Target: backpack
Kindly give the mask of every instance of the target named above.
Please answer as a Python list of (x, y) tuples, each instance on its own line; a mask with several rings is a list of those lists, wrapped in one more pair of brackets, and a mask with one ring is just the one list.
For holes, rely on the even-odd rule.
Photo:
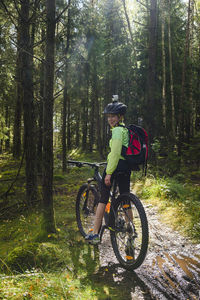
[(122, 146), (122, 151), (121, 155), (127, 160), (132, 170), (138, 171), (140, 170), (139, 166), (143, 164), (143, 170), (146, 176), (147, 163), (148, 153), (148, 134), (142, 127), (132, 124), (125, 127), (126, 129), (127, 127), (129, 134), (129, 139), (128, 148), (124, 146)]

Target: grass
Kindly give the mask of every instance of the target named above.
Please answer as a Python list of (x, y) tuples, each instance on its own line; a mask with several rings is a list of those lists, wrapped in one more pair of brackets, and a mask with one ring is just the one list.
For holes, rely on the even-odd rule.
[(8, 277), (2, 277), (0, 285), (0, 299), (5, 299), (44, 299), (98, 299), (97, 296), (98, 292), (92, 289), (90, 285), (86, 286), (82, 284), (80, 280), (74, 279), (72, 275), (68, 272), (64, 271), (57, 273), (51, 273), (37, 272), (39, 271), (34, 269), (29, 272), (24, 273), (23, 276), (19, 275)]
[[(0, 221), (0, 266), (1, 270), (0, 279), (0, 299), (7, 299), (11, 300), (24, 299), (108, 299), (123, 299), (123, 294), (112, 278), (109, 283), (105, 279), (105, 273), (108, 272), (109, 267), (100, 268), (98, 248), (87, 244), (80, 235), (77, 228), (75, 217), (75, 202), (77, 192), (80, 186), (87, 178), (92, 176), (93, 170), (85, 167), (79, 168), (73, 167), (64, 174), (59, 170), (56, 171), (54, 178), (54, 203), (57, 232), (57, 234), (47, 236), (47, 241), (42, 243), (35, 242), (40, 228), (41, 220), (42, 216), (39, 208), (36, 208), (30, 212), (26, 211), (16, 215), (10, 219), (5, 217)], [(1, 167), (3, 179), (10, 162), (8, 158), (7, 163), (3, 161)], [(16, 203), (20, 199), (18, 197), (21, 193), (16, 186), (14, 195)]]
[(200, 242), (200, 186), (196, 184), (192, 184), (191, 182), (185, 183), (177, 181), (177, 179), (169, 178), (155, 178), (150, 175), (146, 179), (142, 180), (137, 180), (134, 187), (140, 197), (151, 203), (159, 208), (159, 210), (162, 215), (162, 220), (172, 226), (176, 229), (180, 230), (183, 234), (188, 236), (196, 242)]

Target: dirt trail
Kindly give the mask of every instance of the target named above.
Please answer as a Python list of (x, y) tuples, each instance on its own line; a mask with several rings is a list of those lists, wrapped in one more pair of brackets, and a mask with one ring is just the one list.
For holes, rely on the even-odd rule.
[(193, 245), (190, 240), (181, 236), (179, 232), (173, 230), (162, 222), (162, 216), (158, 214), (157, 209), (149, 204), (147, 205), (143, 202), (148, 219), (150, 240), (148, 253), (146, 259), (140, 268), (133, 272), (126, 271), (120, 267), (114, 255), (109, 238), (109, 233), (105, 234), (101, 245), (99, 245), (100, 257), (100, 264), (103, 271), (104, 269), (104, 280), (117, 285), (124, 290), (124, 299), (163, 299), (176, 299), (180, 300), (193, 299), (200, 299), (200, 244)]

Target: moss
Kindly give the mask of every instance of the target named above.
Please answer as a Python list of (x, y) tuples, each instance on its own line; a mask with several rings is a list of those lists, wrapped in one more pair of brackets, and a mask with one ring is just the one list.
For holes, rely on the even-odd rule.
[(40, 267), (44, 270), (49, 268), (53, 266), (55, 267), (62, 263), (62, 258), (61, 251), (58, 246), (50, 243), (27, 243), (27, 244), (17, 247), (9, 253), (6, 260), (2, 264), (1, 270), (6, 271), (12, 271), (23, 272), (29, 269)]
[(37, 243), (29, 243), (22, 246), (17, 247), (9, 253), (6, 260), (5, 259), (5, 263), (9, 268), (10, 270), (15, 271), (22, 272), (35, 266), (35, 261), (36, 253), (38, 245)]
[(51, 243), (41, 243), (43, 244), (39, 244), (39, 245), (36, 252), (36, 265), (37, 265), (41, 267), (42, 265), (43, 269), (46, 269), (50, 267), (55, 267), (61, 264), (62, 262), (62, 254), (61, 249), (57, 246)]

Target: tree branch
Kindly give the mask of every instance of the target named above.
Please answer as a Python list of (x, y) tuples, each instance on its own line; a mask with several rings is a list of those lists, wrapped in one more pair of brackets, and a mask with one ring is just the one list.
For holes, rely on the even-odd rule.
[(57, 92), (54, 96), (54, 100), (59, 97), (62, 93), (64, 89), (63, 87), (62, 89)]
[(132, 20), (133, 22), (139, 25), (146, 27), (148, 27), (148, 26), (144, 24), (134, 20)]
[(71, 3), (71, 0), (68, 0), (68, 4), (63, 10), (57, 17), (55, 20), (55, 23), (59, 22), (60, 19), (63, 14), (69, 7)]
[(136, 0), (137, 2), (149, 10), (150, 10), (150, 7), (138, 0)]
[(2, 2), (0, 2), (2, 5), (8, 16), (15, 27), (17, 30), (18, 26), (14, 23), (16, 22), (12, 19), (16, 19), (9, 11), (5, 4), (4, 4), (3, 0), (0, 1)]
[(26, 53), (30, 55), (34, 58), (40, 61), (41, 62), (45, 62), (45, 60), (38, 57), (34, 55), (31, 55), (33, 54), (25, 50), (21, 47), (19, 47), (19, 46), (11, 37), (10, 35), (11, 42), (13, 45), (19, 48), (19, 50), (21, 50)]
[(16, 0), (14, 0), (14, 5), (18, 14), (20, 17), (21, 19), (22, 17), (22, 16), (16, 2)]
[(23, 162), (25, 151), (24, 149), (22, 156), (19, 168), (18, 167), (18, 171), (14, 180), (11, 184), (7, 191), (0, 196), (0, 198), (3, 197), (1, 198), (6, 197), (6, 199), (8, 195), (13, 186), (17, 180), (21, 170)]

